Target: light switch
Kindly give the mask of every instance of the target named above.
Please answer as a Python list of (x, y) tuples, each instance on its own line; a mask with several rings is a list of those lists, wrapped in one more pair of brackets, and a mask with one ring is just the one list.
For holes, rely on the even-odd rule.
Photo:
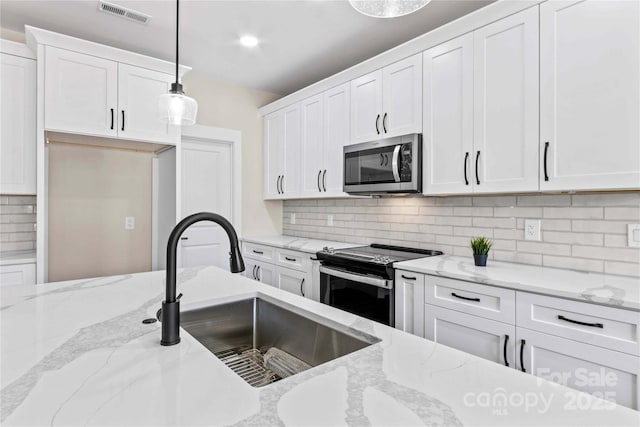
[(628, 246), (631, 247), (636, 248), (640, 248), (640, 224), (628, 224)]
[(125, 217), (125, 230), (131, 230), (135, 229), (135, 217)]
[(526, 219), (525, 222), (524, 238), (526, 240), (541, 241), (541, 221), (539, 220)]

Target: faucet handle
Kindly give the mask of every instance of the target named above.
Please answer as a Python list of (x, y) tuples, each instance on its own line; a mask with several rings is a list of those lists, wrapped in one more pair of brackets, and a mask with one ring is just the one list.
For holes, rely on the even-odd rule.
[(176, 297), (176, 301), (178, 301), (182, 298), (183, 294), (181, 293)]

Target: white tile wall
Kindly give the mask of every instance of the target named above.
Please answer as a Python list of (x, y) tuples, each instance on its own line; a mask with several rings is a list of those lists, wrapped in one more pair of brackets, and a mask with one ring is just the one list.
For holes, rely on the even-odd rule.
[[(495, 244), (489, 258), (498, 260), (606, 273), (640, 276), (640, 249), (627, 248), (627, 223), (640, 223), (640, 192), (619, 193), (567, 195), (540, 195), (436, 198), (430, 197), (400, 197), (375, 199), (287, 200), (284, 204), (283, 226), (284, 234), (296, 236), (368, 244), (372, 242), (437, 249), (453, 255), (470, 256), (469, 239), (474, 236), (491, 237)], [(541, 219), (542, 240), (538, 242), (524, 240), (524, 219)], [(327, 226), (327, 217), (331, 213), (334, 217), (334, 226)], [(296, 213), (296, 225), (289, 224), (291, 213)]]
[(21, 250), (30, 250), (35, 249), (36, 237), (36, 196), (6, 196), (2, 195), (0, 198), (0, 252), (5, 252)]

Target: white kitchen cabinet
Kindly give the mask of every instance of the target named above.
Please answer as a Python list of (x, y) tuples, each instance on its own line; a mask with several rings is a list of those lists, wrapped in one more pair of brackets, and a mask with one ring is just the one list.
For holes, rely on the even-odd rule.
[(636, 1), (606, 1), (588, 0), (567, 2), (550, 1), (540, 5), (540, 115), (540, 128), (541, 190), (585, 190), (628, 189), (640, 187), (640, 77), (640, 3)]
[(425, 275), (402, 270), (395, 270), (394, 290), (395, 302), (395, 328), (419, 336), (424, 337), (424, 289)]
[(284, 168), (280, 184), (281, 191), (285, 197), (294, 197), (300, 194), (302, 188), (301, 177), (302, 172), (301, 163), (301, 118), (300, 105), (296, 104), (284, 109), (283, 115), (284, 161)]
[(427, 304), (424, 309), (425, 327), (424, 325), (425, 338), (466, 352), (503, 365), (513, 367), (515, 366), (515, 357), (516, 329), (514, 325), (495, 321), (440, 307)]
[(0, 286), (23, 285), (35, 285), (36, 281), (36, 268), (35, 263), (26, 263), (22, 264), (18, 264), (4, 265), (0, 266)]
[(392, 64), (384, 68), (360, 77), (351, 81), (351, 143), (364, 142), (382, 138), (420, 132), (422, 128), (422, 54), (417, 54)]
[(301, 102), (301, 119), (302, 171), (302, 191), (303, 195), (315, 196), (323, 194), (323, 189), (321, 180), (324, 169), (323, 148), (324, 138), (324, 122), (323, 118), (324, 110), (324, 99), (321, 93)]
[[(519, 327), (516, 331), (517, 338), (516, 349), (518, 356), (518, 368), (530, 374), (560, 383), (574, 389), (580, 390), (633, 409), (639, 409), (640, 358), (627, 354)], [(579, 396), (574, 408), (581, 409)]]
[(174, 144), (179, 138), (179, 126), (174, 126), (162, 123), (159, 119), (158, 108), (158, 99), (160, 95), (168, 93), (174, 77), (168, 74), (120, 63), (118, 67), (118, 136), (122, 138), (140, 140), (144, 140)]
[(304, 272), (282, 267), (278, 267), (276, 271), (276, 282), (273, 284), (283, 290), (305, 297), (311, 298), (310, 285), (311, 287), (311, 276), (309, 272)]
[(118, 63), (113, 61), (50, 46), (46, 46), (45, 55), (45, 77), (44, 86), (45, 130), (84, 134), (99, 136), (116, 137), (118, 121), (117, 115), (118, 105)]
[(284, 167), (284, 150), (283, 127), (283, 115), (281, 110), (265, 116), (264, 121), (264, 199), (271, 199), (280, 198), (280, 181)]
[(264, 199), (282, 199), (299, 196), (302, 190), (301, 141), (301, 105), (297, 103), (269, 115), (265, 117), (264, 136), (264, 151), (265, 155), (264, 162)]
[(261, 282), (268, 285), (277, 287), (277, 267), (272, 264), (250, 259), (245, 261), (245, 276)]
[(35, 60), (1, 52), (0, 57), (0, 86), (2, 90), (0, 97), (1, 106), (0, 129), (0, 194), (36, 194), (36, 64)]
[(424, 159), (425, 170), (423, 178), (425, 195), (538, 191), (538, 10), (534, 7), (498, 21), (473, 32), (428, 50), (424, 54)]
[(174, 144), (179, 140), (179, 127), (161, 123), (158, 114), (158, 97), (162, 94), (167, 93), (173, 80), (171, 75), (106, 59), (54, 47), (45, 46), (45, 93), (44, 100), (45, 130), (79, 134)]

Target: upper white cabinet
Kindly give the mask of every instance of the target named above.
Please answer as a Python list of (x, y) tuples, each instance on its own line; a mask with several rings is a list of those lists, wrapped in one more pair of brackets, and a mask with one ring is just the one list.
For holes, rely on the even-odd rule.
[(46, 45), (45, 56), (45, 130), (138, 140), (160, 143), (175, 143), (179, 137), (179, 127), (169, 126), (160, 122), (157, 109), (158, 96), (168, 92), (173, 79), (171, 75), (114, 61)]
[(324, 116), (324, 105), (322, 93), (305, 100), (301, 102), (301, 121), (302, 163), (302, 191), (304, 195), (322, 195), (323, 189), (321, 180), (324, 169), (323, 149), (324, 125), (323, 114)]
[(273, 113), (265, 118), (264, 148), (265, 158), (264, 181), (264, 196), (268, 199), (282, 199), (299, 196), (302, 188), (301, 177), (302, 169), (301, 164), (301, 108), (299, 103), (293, 105)]
[(264, 119), (264, 148), (263, 152), (264, 160), (264, 198), (269, 199), (276, 198), (280, 198), (280, 180), (283, 173), (284, 165), (283, 115), (281, 110), (267, 115)]
[(1, 116), (0, 129), (0, 194), (36, 194), (36, 63), (33, 59), (2, 53), (0, 57)]
[(538, 9), (533, 7), (426, 51), (424, 55), (424, 160), (424, 194), (489, 193), (531, 191), (538, 191)]
[(351, 81), (351, 143), (365, 142), (376, 139), (421, 132), (422, 126), (422, 54), (417, 54)]
[(640, 4), (636, 1), (604, 1), (588, 0), (568, 2), (549, 1), (540, 5), (540, 79), (541, 83), (540, 128), (541, 190), (581, 190), (638, 188), (640, 183)]

